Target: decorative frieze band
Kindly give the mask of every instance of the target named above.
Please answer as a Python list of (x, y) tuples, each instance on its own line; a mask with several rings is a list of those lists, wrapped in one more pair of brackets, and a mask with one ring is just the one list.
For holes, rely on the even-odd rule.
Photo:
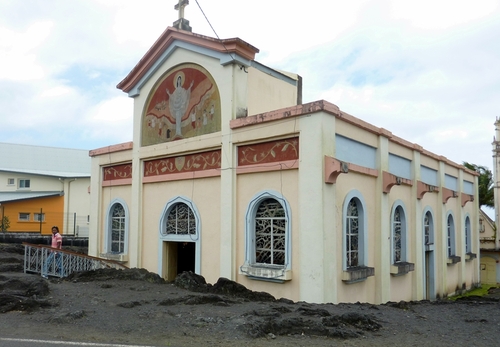
[(103, 181), (108, 181), (126, 179), (131, 179), (132, 177), (132, 166), (131, 162), (126, 164), (114, 165), (115, 166), (105, 167), (103, 169)]
[(238, 167), (244, 166), (288, 161), (293, 160), (297, 160), (299, 157), (299, 138), (297, 137), (274, 141), (240, 146), (238, 148)]
[(172, 174), (201, 171), (221, 168), (221, 150), (214, 150), (206, 152), (174, 157), (164, 158), (147, 161), (144, 164), (144, 177), (148, 177)]

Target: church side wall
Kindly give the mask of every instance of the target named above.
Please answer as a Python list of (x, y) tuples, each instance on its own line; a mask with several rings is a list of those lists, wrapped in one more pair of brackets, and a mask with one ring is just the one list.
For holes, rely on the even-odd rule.
[(343, 261), (344, 248), (343, 235), (344, 223), (343, 208), (347, 195), (354, 190), (360, 192), (365, 204), (367, 235), (366, 245), (368, 258), (365, 263), (369, 266), (374, 267), (377, 256), (379, 258), (379, 251), (375, 246), (378, 237), (377, 233), (379, 232), (375, 226), (379, 217), (376, 214), (376, 188), (377, 178), (368, 176), (357, 173), (352, 172), (339, 176), (335, 185), (336, 193), (336, 204), (335, 208), (336, 220), (335, 228), (332, 228), (332, 232), (336, 234), (336, 244), (337, 262), (339, 269), (337, 277), (335, 281), (338, 287), (338, 302), (375, 302), (376, 288), (375, 284), (376, 276), (380, 276), (379, 269), (375, 268), (375, 276), (370, 276), (365, 280), (357, 283), (347, 284), (342, 281)]
[[(106, 187), (102, 187), (100, 205), (101, 206), (100, 215), (101, 217), (99, 225), (99, 243), (100, 247), (97, 251), (97, 257), (108, 253), (109, 249), (109, 241), (107, 240), (109, 228), (107, 224), (109, 221), (109, 212), (112, 205), (116, 202), (120, 202), (129, 213), (128, 218), (130, 218), (136, 212), (132, 210), (131, 184), (126, 185)], [(135, 231), (129, 228), (127, 238), (126, 245), (131, 236)], [(134, 262), (127, 264), (127, 266), (137, 266)], [(125, 253), (129, 254), (129, 249), (125, 246)]]
[(298, 89), (297, 85), (293, 85), (281, 79), (265, 73), (251, 66), (248, 70), (248, 115), (252, 115), (297, 105)]
[(298, 199), (297, 192), (297, 178), (298, 174), (297, 170), (285, 170), (251, 174), (238, 174), (236, 189), (237, 193), (236, 230), (236, 247), (237, 251), (236, 264), (238, 268), (245, 263), (246, 249), (247, 245), (246, 234), (246, 216), (250, 202), (259, 194), (265, 192), (272, 191), (280, 193), (290, 205), (291, 217), (291, 246), (292, 280), (279, 283), (252, 280), (240, 271), (237, 276), (237, 281), (253, 290), (268, 292), (278, 298), (283, 297), (295, 300), (299, 300), (300, 296), (299, 278), (301, 261), (310, 261), (314, 255), (310, 254), (299, 254), (299, 232), (314, 233), (314, 230), (305, 230), (299, 231), (299, 224), (300, 212), (297, 203)]

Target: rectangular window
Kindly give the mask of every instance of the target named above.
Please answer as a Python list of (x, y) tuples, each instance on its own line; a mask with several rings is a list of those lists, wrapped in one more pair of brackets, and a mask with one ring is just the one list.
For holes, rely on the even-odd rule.
[(38, 222), (45, 222), (45, 215), (43, 212), (42, 214), (38, 213), (34, 213), (34, 220)]
[(15, 179), (13, 178), (8, 178), (8, 180), (7, 185), (11, 186), (15, 185)]
[(30, 188), (30, 180), (28, 179), (19, 179), (19, 187), (20, 189), (25, 188), (23, 189)]
[(19, 213), (19, 221), (30, 221), (30, 213)]

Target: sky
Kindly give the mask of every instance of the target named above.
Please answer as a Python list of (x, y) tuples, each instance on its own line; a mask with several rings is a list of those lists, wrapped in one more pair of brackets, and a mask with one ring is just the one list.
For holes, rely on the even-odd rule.
[[(232, 0), (191, 0), (184, 13), (195, 33), (223, 39), (237, 37), (260, 49), (255, 60), (270, 67), (300, 74), (303, 79), (303, 103), (323, 99), (339, 106), (341, 110), (458, 163), (465, 161), (492, 168), (492, 145), (495, 119), (500, 116), (500, 0), (405, 0), (318, 0), (309, 2), (282, 0), (255, 0), (244, 2)], [(94, 149), (132, 140), (132, 99), (116, 88), (166, 28), (178, 18), (174, 0), (0, 0), (0, 142), (83, 149)]]

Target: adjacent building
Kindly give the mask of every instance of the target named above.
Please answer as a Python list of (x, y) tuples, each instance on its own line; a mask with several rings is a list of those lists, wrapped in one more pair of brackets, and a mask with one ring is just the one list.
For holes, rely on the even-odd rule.
[[(481, 211), (480, 224), (480, 234), (479, 232), (481, 255), (480, 260), (481, 278), (481, 282), (487, 284), (495, 284), (500, 283), (500, 236), (494, 221)], [(500, 183), (499, 185), (500, 173), (500, 120), (496, 119), (495, 124), (495, 136), (492, 143), (493, 155), (493, 176), (494, 182), (493, 187), (494, 191), (495, 211), (495, 218), (498, 222), (500, 214)]]
[(62, 233), (74, 235), (87, 236), (88, 232), (90, 205), (90, 175), (91, 161), (88, 155), (88, 150), (58, 148), (4, 143), (0, 143), (0, 220), (8, 220), (9, 227), (2, 231), (13, 232), (32, 232), (51, 235), (51, 226), (57, 225)]
[(323, 100), (302, 104), (302, 82), (300, 76), (270, 68), (254, 60), (259, 49), (238, 38), (218, 39), (195, 34), (179, 27), (166, 30), (118, 87), (134, 99), (133, 141), (90, 151), (92, 159), (91, 231), (89, 238), (89, 254), (122, 261), (131, 267), (143, 267), (172, 281), (179, 272), (189, 270), (200, 274), (213, 284), (220, 276), (234, 280), (253, 290), (270, 292), (273, 296), (313, 302), (359, 302), (381, 303), (389, 301), (433, 299), (471, 288), (479, 283), (479, 213), (477, 194), (477, 173), (345, 112), (335, 105)]

